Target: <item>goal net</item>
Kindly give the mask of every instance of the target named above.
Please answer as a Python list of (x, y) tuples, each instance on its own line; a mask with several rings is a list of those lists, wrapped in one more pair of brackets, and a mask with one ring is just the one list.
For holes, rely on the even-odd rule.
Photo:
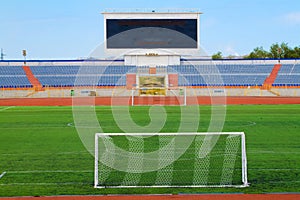
[(95, 135), (95, 178), (94, 183), (95, 188), (118, 188), (141, 187), (244, 187), (248, 186), (247, 177), (247, 165), (244, 133), (236, 132), (232, 133), (160, 133), (154, 134), (140, 133), (99, 133)]

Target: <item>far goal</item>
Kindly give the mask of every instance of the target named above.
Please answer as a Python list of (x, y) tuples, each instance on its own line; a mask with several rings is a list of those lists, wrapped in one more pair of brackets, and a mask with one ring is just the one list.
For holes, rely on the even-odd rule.
[(213, 133), (208, 133), (110, 133), (97, 133), (95, 136), (95, 167), (94, 188), (119, 188), (142, 187), (248, 187), (247, 174), (247, 162), (246, 155), (245, 136), (243, 132)]
[(154, 88), (132, 88), (131, 93), (131, 104), (132, 106), (139, 105), (146, 105), (144, 104), (153, 105), (173, 105), (186, 106), (187, 104), (187, 91), (185, 87), (176, 87), (160, 88), (156, 88), (152, 87)]

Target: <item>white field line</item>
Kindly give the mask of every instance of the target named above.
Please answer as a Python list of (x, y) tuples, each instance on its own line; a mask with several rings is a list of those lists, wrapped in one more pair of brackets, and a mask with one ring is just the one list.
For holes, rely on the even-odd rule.
[(0, 112), (10, 109), (16, 107), (14, 106), (9, 106), (11, 107), (7, 107), (0, 109)]
[(25, 185), (36, 185), (40, 186), (47, 185), (45, 186), (50, 185), (90, 185), (94, 183), (91, 182), (68, 182), (64, 183), (8, 183), (0, 184), (0, 186), (7, 186), (22, 185), (20, 186)]
[[(92, 170), (44, 170), (46, 171), (38, 170), (34, 171), (34, 170), (32, 171), (11, 171), (5, 172), (1, 175), (2, 177), (6, 174), (34, 174), (51, 173), (94, 173), (94, 171)], [(250, 168), (247, 170), (252, 171), (300, 171), (300, 168), (268, 168), (260, 168), (262, 169), (256, 168)], [(178, 170), (179, 171), (190, 171), (188, 170)], [(173, 170), (173, 171), (177, 171), (177, 170)]]
[(0, 175), (0, 179), (7, 173), (5, 172), (4, 172)]
[(252, 169), (251, 168), (249, 169), (248, 167), (248, 170), (253, 171), (299, 171), (300, 169), (300, 168), (280, 168), (282, 169), (278, 168), (277, 169), (275, 168), (269, 168), (271, 169), (265, 168), (260, 169), (256, 168)]
[(79, 151), (77, 152), (59, 152), (55, 153), (51, 152), (39, 153), (28, 153), (30, 152), (26, 153), (27, 152), (21, 153), (4, 153), (2, 154), (0, 153), (1, 156), (13, 156), (17, 155), (18, 156), (23, 155), (21, 156), (28, 155), (33, 155), (37, 156), (46, 155), (71, 155), (75, 154), (73, 155), (78, 154), (91, 154), (87, 151)]
[(38, 130), (39, 129), (51, 128), (60, 129), (65, 127), (63, 126), (45, 126), (47, 127), (42, 126), (38, 127), (37, 125), (37, 127), (33, 126), (27, 127), (29, 126), (24, 127), (26, 126), (23, 127), (22, 126), (18, 127), (4, 127), (0, 129), (7, 129), (16, 130), (14, 129), (19, 130), (17, 129), (28, 130), (26, 129), (30, 130), (34, 129)]
[(9, 171), (6, 173), (11, 174), (25, 174), (42, 173), (92, 173), (95, 171), (91, 170), (46, 170), (44, 171), (34, 170), (32, 171)]
[(277, 155), (281, 154), (283, 155), (286, 154), (300, 154), (300, 152), (279, 152), (265, 151), (249, 151), (251, 152), (247, 152), (247, 154), (279, 154)]
[[(27, 152), (21, 153), (0, 153), (1, 156), (18, 156), (23, 155), (21, 156), (28, 155), (33, 155), (37, 156), (46, 155), (54, 155), (52, 154), (59, 155), (64, 155), (81, 154), (85, 155), (86, 154), (91, 154), (87, 151), (80, 151), (76, 152), (77, 151), (73, 152), (60, 152), (54, 153), (50, 152), (40, 153), (25, 153)], [(283, 152), (265, 151), (257, 151), (253, 150), (255, 151), (248, 151), (247, 154), (283, 154), (281, 155), (288, 154), (300, 154), (300, 152)], [(186, 159), (189, 160), (191, 159)]]
[[(91, 185), (94, 183), (90, 182), (69, 182), (61, 183), (63, 182), (55, 183), (20, 183), (16, 182), (18, 183), (10, 183), (0, 184), (0, 186), (7, 186), (22, 185), (20, 186), (27, 185), (25, 186), (31, 185), (36, 186), (34, 185), (41, 186), (46, 185), (44, 186), (51, 185), (49, 186), (54, 185), (60, 185), (58, 186), (65, 185)], [(276, 184), (282, 183), (280, 184), (285, 183), (300, 183), (300, 181), (297, 180), (293, 181), (271, 181), (266, 183), (278, 183)]]
[[(30, 129), (34, 128), (35, 129), (39, 129), (43, 128), (43, 129), (46, 127), (42, 127), (36, 126), (38, 127), (33, 126), (29, 127), (24, 127), (20, 126), (22, 127), (4, 127), (0, 129)], [(67, 126), (73, 128), (77, 128), (75, 127), (80, 128), (78, 127), (83, 128), (92, 128), (94, 127), (86, 126), (78, 126), (74, 127), (76, 126), (72, 124), (74, 123), (68, 123)], [(63, 128), (66, 126), (61, 125), (63, 126), (47, 126), (47, 128)], [(32, 115), (22, 115), (22, 117), (30, 117), (34, 115)], [(6, 108), (3, 110), (7, 110), (9, 108)], [(2, 110), (4, 109), (0, 110), (0, 113)], [(14, 105), (13, 107), (15, 107)]]
[[(93, 183), (91, 182), (69, 182), (49, 183), (44, 182), (36, 183), (28, 183), (16, 182), (14, 183), (8, 183), (0, 184), (0, 186), (4, 186), (23, 185), (35, 185), (39, 186), (46, 185), (44, 186), (51, 185), (90, 185)], [(59, 170), (55, 171), (15, 171), (3, 172), (0, 176), (3, 177), (6, 173), (8, 174), (35, 173), (91, 173), (95, 171), (91, 170), (84, 170), (80, 171), (72, 170)], [(263, 171), (267, 170), (269, 171), (292, 170), (300, 170), (300, 169), (248, 169), (250, 170), (259, 171)], [(288, 181), (270, 182), (271, 183), (299, 183), (300, 181), (296, 180), (294, 181)]]

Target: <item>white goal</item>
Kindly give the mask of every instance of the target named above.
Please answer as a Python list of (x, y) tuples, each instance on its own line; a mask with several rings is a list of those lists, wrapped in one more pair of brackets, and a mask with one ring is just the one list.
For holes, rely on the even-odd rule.
[(247, 165), (245, 141), (245, 136), (243, 132), (228, 132), (212, 133), (207, 133), (109, 133), (97, 133), (95, 136), (95, 165), (94, 184), (95, 188), (119, 188), (142, 187), (248, 187), (247, 174)]

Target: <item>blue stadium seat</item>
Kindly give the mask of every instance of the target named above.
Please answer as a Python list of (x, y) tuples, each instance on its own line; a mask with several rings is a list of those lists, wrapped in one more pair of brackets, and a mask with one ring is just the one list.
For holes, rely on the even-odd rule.
[(75, 86), (126, 86), (126, 73), (136, 73), (136, 66), (123, 66), (125, 65), (117, 66), (104, 66), (98, 65), (100, 66), (37, 66), (31, 67), (33, 73), (39, 80), (43, 86), (59, 87), (70, 86), (70, 87)]
[(251, 86), (262, 85), (267, 77), (272, 71), (274, 65), (245, 65), (239, 64), (227, 65), (223, 65), (171, 65), (167, 67), (168, 73), (179, 73), (179, 86), (192, 86), (196, 85), (207, 86)]
[[(206, 64), (204, 65), (181, 65), (157, 66), (156, 73), (174, 73), (178, 74), (178, 82), (179, 86), (261, 86), (272, 71), (274, 64), (226, 64), (210, 65)], [(59, 87), (72, 86), (126, 86), (126, 73), (149, 73), (149, 66), (144, 66), (140, 67), (119, 65), (107, 66), (95, 65), (91, 66), (69, 65), (63, 66), (34, 66), (30, 67), (33, 73), (39, 80), (43, 86)], [(0, 66), (0, 81), (1, 87), (32, 87), (32, 86), (27, 78), (22, 66)], [(283, 64), (273, 85), (276, 86), (283, 86), (287, 85), (296, 86), (300, 85), (300, 64)]]
[(23, 66), (0, 66), (0, 88), (29, 88), (33, 87), (29, 81), (22, 67)]
[(273, 82), (273, 86), (298, 86), (300, 83), (300, 64), (284, 64), (283, 66), (282, 64), (280, 71), (279, 69), (278, 75), (274, 83)]

